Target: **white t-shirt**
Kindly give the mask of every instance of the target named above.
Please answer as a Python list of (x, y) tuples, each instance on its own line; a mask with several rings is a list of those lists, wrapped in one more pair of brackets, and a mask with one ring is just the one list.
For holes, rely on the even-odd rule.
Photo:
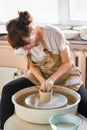
[[(64, 34), (62, 34), (60, 30), (56, 27), (52, 25), (45, 25), (47, 26), (42, 26), (44, 30), (43, 34), (43, 38), (47, 47), (48, 51), (49, 51), (54, 54), (59, 54), (59, 50), (60, 51), (66, 48), (66, 47), (69, 43), (65, 38)], [(31, 59), (35, 62), (37, 63), (38, 62), (42, 60), (43, 60), (43, 59), (46, 55), (46, 54), (43, 50), (43, 48), (41, 44), (37, 45), (39, 46), (33, 48), (32, 50), (31, 48)]]

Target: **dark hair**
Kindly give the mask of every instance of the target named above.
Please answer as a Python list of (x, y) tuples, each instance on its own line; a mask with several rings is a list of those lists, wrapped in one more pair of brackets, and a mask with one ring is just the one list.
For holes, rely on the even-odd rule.
[(28, 45), (27, 44), (22, 38), (25, 36), (30, 36), (32, 29), (32, 28), (31, 24), (33, 19), (31, 15), (26, 11), (22, 12), (18, 12), (19, 16), (19, 17), (16, 18), (11, 20), (6, 24), (6, 28), (8, 33), (7, 35), (8, 41), (13, 48), (17, 49), (24, 46), (24, 45)]

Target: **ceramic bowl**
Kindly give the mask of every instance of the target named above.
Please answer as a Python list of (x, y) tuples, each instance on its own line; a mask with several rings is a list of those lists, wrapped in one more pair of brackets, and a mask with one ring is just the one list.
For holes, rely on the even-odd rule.
[(53, 130), (78, 130), (79, 127), (81, 123), (81, 119), (75, 115), (71, 114), (54, 114), (56, 115), (52, 115), (49, 119), (49, 122), (52, 129)]
[(80, 34), (80, 32), (75, 30), (64, 30), (62, 31), (65, 36), (67, 40), (70, 40), (75, 38), (79, 36)]

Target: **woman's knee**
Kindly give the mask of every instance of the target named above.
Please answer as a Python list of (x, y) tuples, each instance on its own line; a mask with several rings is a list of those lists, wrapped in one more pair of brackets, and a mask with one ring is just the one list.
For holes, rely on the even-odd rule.
[[(12, 83), (8, 83), (4, 85), (2, 91), (2, 96), (4, 92), (4, 94), (8, 94), (9, 92), (9, 95), (12, 91), (12, 87), (15, 87), (10, 84)], [(11, 82), (12, 82), (12, 81), (11, 80)], [(14, 90), (14, 89), (13, 88), (13, 90)]]
[(85, 103), (83, 104), (87, 103), (87, 90), (83, 85), (81, 86), (80, 87), (78, 91), (77, 91), (80, 95), (81, 97), (81, 101)]
[(13, 94), (18, 91), (24, 88), (26, 88), (30, 86), (35, 85), (33, 83), (28, 80), (28, 79), (24, 77), (21, 77), (19, 78), (9, 82), (5, 85), (4, 86), (2, 90), (2, 93), (8, 93), (6, 94), (10, 93), (8, 94)]
[(19, 91), (19, 87), (17, 87), (21, 84), (19, 83), (23, 81), (22, 80), (21, 78), (17, 79), (11, 81), (4, 85), (2, 90), (2, 94), (5, 93), (7, 94), (10, 93), (8, 94), (16, 92), (18, 88)]

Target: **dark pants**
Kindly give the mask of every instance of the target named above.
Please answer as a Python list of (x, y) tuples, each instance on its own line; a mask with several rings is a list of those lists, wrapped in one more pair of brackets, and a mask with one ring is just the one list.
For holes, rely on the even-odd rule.
[(77, 92), (78, 93), (81, 95), (81, 100), (78, 106), (78, 112), (87, 118), (87, 89), (82, 85)]
[[(5, 122), (10, 116), (14, 114), (14, 106), (11, 100), (12, 95), (18, 91), (25, 88), (30, 87), (35, 85), (26, 78), (22, 77), (20, 78), (19, 78), (10, 82), (4, 86), (2, 92), (1, 104), (1, 108), (0, 112), (1, 111), (0, 115), (1, 119), (1, 128), (3, 128)], [(77, 91), (81, 96), (81, 100), (78, 107), (78, 112), (86, 117), (87, 117), (87, 91), (84, 86), (81, 86), (79, 90)]]
[(13, 114), (14, 114), (14, 106), (11, 100), (12, 95), (18, 91), (25, 88), (33, 86), (36, 86), (26, 78), (25, 77), (21, 77), (21, 78), (16, 79), (10, 82), (3, 87), (1, 100), (0, 111), (1, 124), (0, 128), (3, 129), (4, 124), (7, 119)]

